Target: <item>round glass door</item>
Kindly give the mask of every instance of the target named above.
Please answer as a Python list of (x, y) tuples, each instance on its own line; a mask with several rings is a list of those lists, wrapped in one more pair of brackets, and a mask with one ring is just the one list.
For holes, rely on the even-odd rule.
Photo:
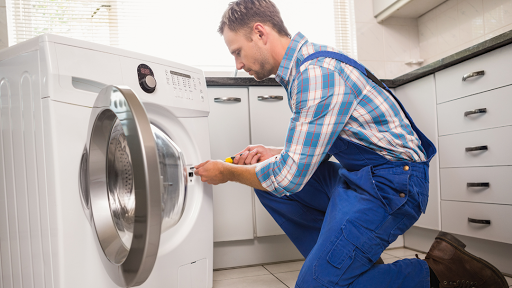
[(162, 193), (162, 234), (177, 224), (183, 215), (186, 196), (188, 179), (185, 164), (182, 153), (178, 146), (161, 130), (152, 124), (151, 126), (157, 147), (160, 171), (160, 175), (163, 188)]
[[(162, 201), (164, 193), (161, 170), (165, 172), (167, 168), (162, 169), (158, 147), (147, 115), (142, 105), (133, 91), (126, 87), (108, 86), (100, 92), (94, 105), (89, 127), (88, 139), (82, 160), (80, 179), (83, 205), (96, 237), (101, 260), (111, 279), (120, 287), (129, 287), (141, 285), (149, 277), (157, 257), (161, 231), (163, 214)], [(180, 154), (176, 154), (175, 158), (181, 160)], [(175, 178), (173, 183), (180, 183)]]

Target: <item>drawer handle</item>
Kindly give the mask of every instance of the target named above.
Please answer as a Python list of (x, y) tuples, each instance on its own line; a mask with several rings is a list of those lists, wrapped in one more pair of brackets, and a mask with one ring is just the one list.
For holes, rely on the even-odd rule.
[(263, 96), (259, 96), (256, 98), (260, 101), (264, 101), (271, 100), (281, 101), (283, 100), (283, 96), (269, 95), (265, 95)]
[(482, 108), (478, 109), (467, 111), (464, 113), (465, 118), (466, 117), (470, 115), (477, 114), (482, 114), (487, 112), (487, 109), (485, 108)]
[(469, 188), (476, 187), (488, 187), (486, 188), (490, 187), (490, 183), (486, 182), (483, 182), (479, 183), (467, 183), (467, 187)]
[(490, 225), (491, 223), (491, 221), (489, 220), (484, 220), (478, 219), (468, 218), (468, 222), (477, 224), (481, 224)]
[(480, 151), (484, 151), (488, 150), (488, 146), (486, 145), (482, 146), (468, 147), (465, 148), (466, 153), (467, 152)]
[(214, 102), (241, 102), (241, 98), (235, 97), (222, 97), (218, 98), (214, 98)]
[(482, 71), (478, 71), (466, 74), (463, 76), (462, 81), (465, 81), (470, 78), (478, 76), (482, 76), (485, 75), (485, 71), (483, 69)]

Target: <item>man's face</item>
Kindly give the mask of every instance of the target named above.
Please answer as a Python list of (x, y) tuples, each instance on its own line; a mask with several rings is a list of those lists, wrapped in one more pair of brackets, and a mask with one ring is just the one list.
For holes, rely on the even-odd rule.
[(257, 80), (263, 80), (273, 74), (270, 58), (270, 56), (265, 46), (257, 34), (251, 34), (252, 40), (243, 32), (234, 32), (225, 27), (223, 35), (226, 44), (231, 54), (235, 57), (236, 67), (239, 70), (243, 69), (251, 75)]

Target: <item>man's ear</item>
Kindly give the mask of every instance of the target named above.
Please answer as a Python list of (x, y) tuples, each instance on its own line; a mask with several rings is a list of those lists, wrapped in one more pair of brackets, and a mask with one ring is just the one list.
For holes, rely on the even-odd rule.
[(261, 40), (264, 45), (266, 45), (268, 41), (268, 27), (263, 25), (262, 23), (255, 23), (253, 26), (253, 34), (255, 38), (256, 36), (256, 40)]

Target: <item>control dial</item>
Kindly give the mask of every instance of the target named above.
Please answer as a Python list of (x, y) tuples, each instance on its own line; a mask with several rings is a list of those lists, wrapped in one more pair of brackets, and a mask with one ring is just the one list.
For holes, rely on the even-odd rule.
[(152, 93), (155, 91), (157, 83), (152, 70), (148, 65), (144, 64), (140, 64), (137, 69), (138, 78), (141, 89), (147, 93)]

